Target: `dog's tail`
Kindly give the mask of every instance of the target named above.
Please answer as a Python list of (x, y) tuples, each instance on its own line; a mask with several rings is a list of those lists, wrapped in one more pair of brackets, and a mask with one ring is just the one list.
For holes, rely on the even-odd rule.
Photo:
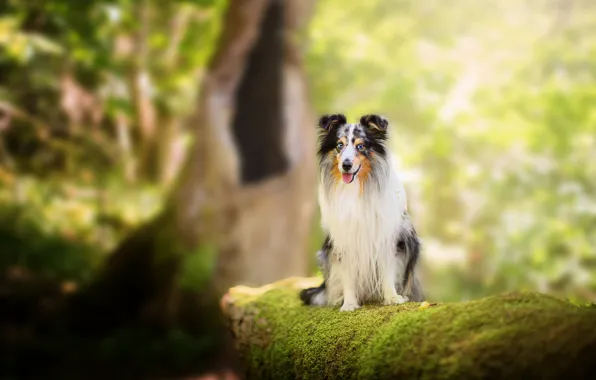
[(326, 284), (324, 280), (320, 286), (311, 288), (303, 289), (300, 293), (300, 298), (305, 305), (319, 306), (323, 306), (327, 304)]

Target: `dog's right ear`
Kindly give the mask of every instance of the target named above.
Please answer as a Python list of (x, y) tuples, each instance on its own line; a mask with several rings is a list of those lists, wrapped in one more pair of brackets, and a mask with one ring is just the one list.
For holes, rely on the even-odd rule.
[(327, 132), (330, 132), (332, 129), (342, 125), (346, 125), (347, 121), (346, 117), (342, 114), (335, 114), (331, 115), (323, 115), (319, 120), (319, 126)]

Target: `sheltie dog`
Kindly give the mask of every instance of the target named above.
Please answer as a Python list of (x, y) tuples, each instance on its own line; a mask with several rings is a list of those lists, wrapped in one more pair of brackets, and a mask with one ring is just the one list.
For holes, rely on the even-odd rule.
[(378, 115), (366, 115), (361, 117), (359, 123), (349, 123), (343, 114), (323, 115), (319, 121), (319, 185), (318, 192), (323, 228), (326, 234), (322, 248), (317, 254), (324, 281), (319, 287), (304, 289), (300, 292), (300, 297), (305, 305), (325, 306), (341, 306), (340, 311), (353, 311), (365, 303), (380, 302), (386, 305), (399, 304), (408, 301), (424, 301), (424, 295), (414, 269), (420, 256), (421, 244), (408, 214), (405, 189), (396, 172), (386, 145), (389, 124), (387, 119)]

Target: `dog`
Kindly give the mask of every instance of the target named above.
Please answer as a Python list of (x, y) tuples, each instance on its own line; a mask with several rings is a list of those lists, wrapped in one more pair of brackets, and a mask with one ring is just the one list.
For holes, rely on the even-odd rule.
[(324, 280), (320, 286), (301, 290), (300, 295), (303, 304), (317, 306), (341, 306), (340, 311), (353, 311), (368, 303), (380, 302), (386, 305), (400, 304), (409, 301), (424, 302), (424, 295), (415, 271), (420, 256), (421, 244), (407, 210), (407, 199), (404, 187), (395, 169), (386, 145), (389, 123), (385, 117), (373, 114), (361, 116), (359, 123), (349, 123), (343, 114), (323, 115), (319, 120), (319, 179), (318, 196), (322, 219), (321, 223), (327, 237), (317, 255)]

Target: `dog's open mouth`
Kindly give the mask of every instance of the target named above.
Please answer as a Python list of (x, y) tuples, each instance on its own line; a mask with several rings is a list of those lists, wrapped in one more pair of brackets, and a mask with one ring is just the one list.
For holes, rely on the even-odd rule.
[(342, 173), (342, 179), (345, 184), (349, 184), (352, 183), (358, 173), (360, 169), (360, 167), (358, 167), (358, 169), (353, 173)]

